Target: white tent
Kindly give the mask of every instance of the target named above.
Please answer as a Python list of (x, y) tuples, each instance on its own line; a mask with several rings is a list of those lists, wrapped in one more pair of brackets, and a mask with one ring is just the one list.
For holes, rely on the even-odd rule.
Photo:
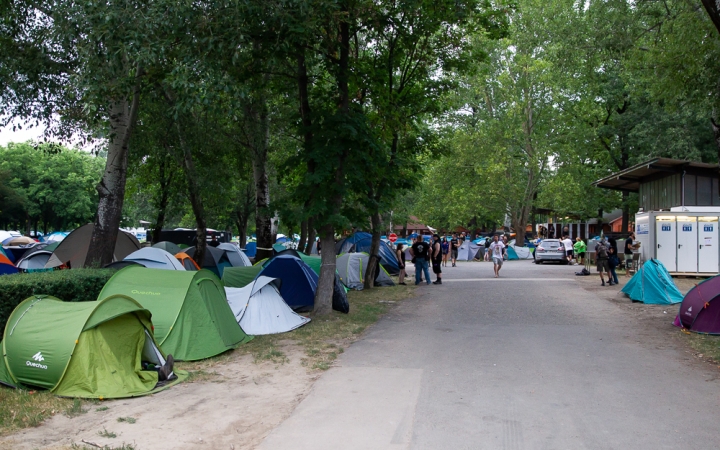
[(280, 280), (264, 276), (260, 276), (252, 282), (243, 288), (233, 288), (225, 287), (228, 302), (238, 323), (246, 334), (253, 335), (260, 335), (281, 333), (290, 331), (300, 327), (311, 320), (297, 314), (289, 307), (280, 294)]
[(241, 251), (237, 245), (230, 243), (220, 243), (217, 248), (225, 251), (228, 259), (233, 267), (247, 267), (252, 265), (249, 259), (245, 253)]
[(51, 256), (52, 252), (44, 250), (39, 250), (22, 257), (21, 259), (16, 262), (16, 267), (20, 269), (41, 269), (45, 267), (45, 265)]
[(513, 246), (513, 248), (516, 253), (518, 257), (518, 259), (533, 259), (533, 255), (529, 248), (527, 247), (523, 247)]
[(136, 262), (146, 267), (151, 268), (170, 270), (186, 270), (180, 261), (168, 252), (159, 248), (145, 247), (128, 255), (123, 261), (129, 261)]

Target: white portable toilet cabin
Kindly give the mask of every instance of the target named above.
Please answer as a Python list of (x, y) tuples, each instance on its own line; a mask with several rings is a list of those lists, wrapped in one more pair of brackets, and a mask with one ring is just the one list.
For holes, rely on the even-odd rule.
[(635, 214), (635, 236), (640, 245), (639, 252), (643, 261), (655, 258), (662, 262), (671, 274), (714, 275), (720, 273), (720, 251), (718, 226), (720, 217), (719, 165), (698, 162), (660, 158), (655, 158), (616, 173), (594, 183), (597, 187), (638, 193), (639, 212)]

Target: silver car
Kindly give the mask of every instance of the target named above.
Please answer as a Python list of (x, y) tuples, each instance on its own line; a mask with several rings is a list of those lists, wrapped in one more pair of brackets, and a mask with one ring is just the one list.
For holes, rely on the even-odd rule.
[(537, 247), (535, 251), (535, 264), (541, 264), (547, 261), (553, 261), (567, 264), (566, 252), (564, 246), (560, 240), (556, 239), (544, 239)]

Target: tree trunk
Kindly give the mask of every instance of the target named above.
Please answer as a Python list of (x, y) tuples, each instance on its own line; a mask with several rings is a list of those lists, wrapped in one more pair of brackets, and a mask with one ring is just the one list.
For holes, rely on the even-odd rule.
[(377, 271), (379, 270), (378, 266), (380, 262), (379, 257), (380, 240), (381, 232), (380, 228), (381, 224), (380, 212), (376, 212), (371, 215), (372, 235), (370, 251), (370, 255), (367, 268), (365, 273), (364, 286), (365, 289), (370, 289), (374, 287), (375, 276)]
[[(307, 220), (308, 233), (307, 242), (304, 252), (307, 255), (311, 255), (313, 248), (316, 239), (317, 233), (314, 227), (314, 220), (312, 217)], [(334, 243), (333, 248), (332, 253), (334, 253)]]
[(718, 32), (720, 32), (720, 9), (716, 0), (702, 0), (702, 3), (706, 11), (710, 17)]
[(332, 250), (334, 247), (334, 227), (329, 224), (322, 227), (320, 231), (320, 237), (322, 248), (328, 250), (322, 252), (321, 261), (321, 270), (315, 297), (313, 315), (317, 316), (321, 316), (330, 314), (332, 310), (332, 300), (334, 288), (336, 265), (336, 256)]
[[(718, 148), (718, 159), (720, 162), (720, 127), (713, 118), (710, 118), (711, 122), (713, 133), (717, 148)], [(720, 183), (718, 186), (718, 195), (720, 195)], [(703, 1), (704, 5), (706, 0), (705, 0)], [(720, 169), (718, 171), (720, 174)], [(719, 29), (720, 31), (720, 26)]]
[(166, 177), (167, 160), (163, 157), (160, 162), (159, 168), (160, 182), (160, 198), (158, 204), (158, 211), (154, 229), (152, 234), (152, 238), (151, 242), (153, 245), (159, 242), (162, 230), (163, 229), (166, 216), (167, 208), (169, 201), (169, 181), (172, 175)]
[(622, 195), (622, 209), (621, 232), (625, 234), (628, 230), (629, 220), (629, 203), (628, 205), (629, 197), (629, 192), (623, 190)]
[(186, 177), (189, 198), (196, 222), (196, 236), (197, 238), (195, 254), (193, 258), (199, 267), (203, 267), (204, 255), (207, 246), (206, 237), (207, 234), (206, 229), (205, 212), (201, 197), (198, 181), (191, 150), (184, 137), (180, 123), (176, 121), (175, 123), (181, 148), (183, 153), (183, 160), (184, 170)]
[(253, 156), (253, 172), (255, 191), (255, 201), (257, 248), (256, 260), (261, 260), (272, 256), (272, 246), (274, 242), (272, 238), (272, 223), (273, 213), (270, 207), (270, 196), (268, 174), (269, 116), (265, 97), (260, 94), (261, 99), (247, 102), (244, 107), (244, 112), (246, 117), (248, 142)]
[(298, 251), (302, 252), (305, 250), (305, 246), (307, 241), (308, 225), (307, 220), (303, 220), (305, 221), (301, 221), (300, 232), (300, 237), (297, 248), (298, 248)]
[(111, 102), (109, 118), (111, 132), (105, 169), (102, 178), (96, 187), (99, 195), (99, 202), (93, 230), (85, 263), (85, 267), (102, 267), (113, 262), (114, 251), (122, 216), (127, 172), (129, 140), (136, 120), (139, 103), (139, 87), (136, 86), (131, 105), (124, 99)]

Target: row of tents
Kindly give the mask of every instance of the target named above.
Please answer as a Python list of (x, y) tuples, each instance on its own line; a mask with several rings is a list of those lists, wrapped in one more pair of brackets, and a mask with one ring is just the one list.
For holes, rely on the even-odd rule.
[(670, 305), (680, 303), (679, 311), (673, 324), (684, 329), (700, 333), (716, 335), (720, 334), (720, 275), (706, 279), (697, 284), (684, 295), (680, 292), (666, 268), (661, 262), (655, 259), (651, 259), (642, 265), (635, 275), (628, 281), (621, 291), (627, 295), (631, 300), (648, 304)]
[[(241, 256), (242, 265), (212, 266), (223, 270), (186, 270), (178, 255), (191, 252), (187, 248), (173, 255), (177, 249), (167, 242), (157, 246), (134, 250), (119, 262), (126, 263), (109, 279), (95, 302), (64, 302), (52, 297), (40, 295), (29, 298), (18, 305), (8, 320), (1, 344), (4, 358), (0, 362), (0, 383), (11, 387), (30, 386), (48, 389), (57, 395), (90, 398), (112, 398), (145, 395), (165, 388), (181, 380), (186, 374), (175, 369), (167, 380), (159, 375), (169, 360), (189, 361), (207, 358), (239, 346), (256, 335), (286, 332), (302, 326), (311, 320), (296, 312), (312, 309), (321, 265), (320, 258), (286, 250), (254, 265)], [(338, 258), (332, 308), (348, 313), (347, 289), (361, 289), (367, 272), (368, 254), (350, 253)], [(376, 276), (377, 285), (394, 285), (384, 268), (380, 268)], [(232, 249), (212, 249), (236, 252)]]

